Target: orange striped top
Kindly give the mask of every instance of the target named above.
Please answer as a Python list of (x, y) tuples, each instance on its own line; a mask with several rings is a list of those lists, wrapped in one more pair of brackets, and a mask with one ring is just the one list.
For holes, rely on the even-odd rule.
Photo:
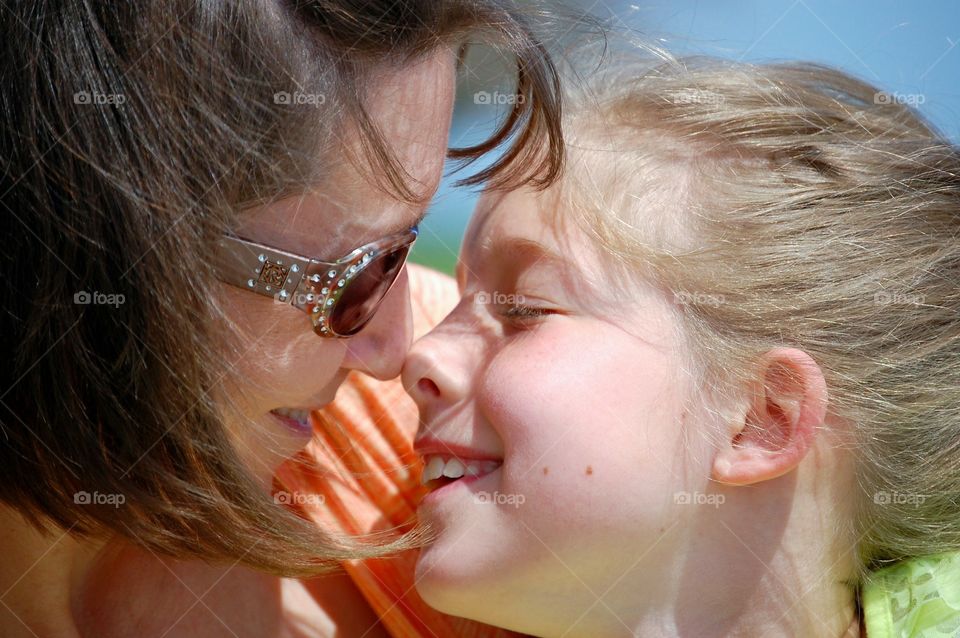
[[(416, 505), (426, 492), (420, 484), (422, 465), (412, 446), (418, 420), (416, 406), (404, 391), (399, 379), (382, 383), (362, 374), (351, 373), (332, 404), (314, 414), (315, 435), (304, 454), (303, 463), (286, 463), (277, 474), (278, 481), (287, 489), (324, 496), (302, 509), (319, 525), (334, 532), (354, 535), (407, 527), (415, 515)], [(418, 595), (413, 584), (416, 552), (406, 552), (390, 559), (348, 561), (343, 566), (390, 634), (396, 638), (447, 637), (480, 638), (508, 638), (520, 635), (433, 611)], [(423, 334), (441, 320), (459, 300), (452, 278), (411, 264), (409, 271), (415, 338)]]

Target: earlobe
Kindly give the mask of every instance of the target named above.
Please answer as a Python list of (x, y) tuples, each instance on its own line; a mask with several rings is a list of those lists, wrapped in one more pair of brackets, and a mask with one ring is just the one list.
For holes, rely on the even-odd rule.
[(714, 459), (711, 478), (719, 482), (732, 485), (752, 484), (782, 476), (797, 467), (812, 446), (817, 429), (825, 418), (827, 403), (827, 390), (822, 371), (813, 359), (803, 351), (792, 348), (778, 348), (765, 353), (759, 368), (760, 374), (742, 419), (732, 431)]

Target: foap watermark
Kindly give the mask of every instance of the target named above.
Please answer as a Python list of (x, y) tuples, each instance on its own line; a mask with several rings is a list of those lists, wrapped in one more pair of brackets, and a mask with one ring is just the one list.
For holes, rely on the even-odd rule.
[(274, 502), (279, 505), (321, 505), (325, 503), (325, 496), (321, 494), (308, 493), (304, 493), (297, 491), (292, 492), (282, 491), (278, 491), (273, 495)]
[(525, 497), (523, 494), (503, 493), (496, 491), (492, 493), (481, 491), (474, 496), (475, 503), (482, 504), (508, 505), (517, 508), (525, 502)]
[(874, 94), (874, 103), (878, 105), (888, 105), (895, 104), (913, 106), (918, 106), (924, 104), (926, 100), (925, 95), (921, 93), (904, 93), (879, 91)]
[(892, 505), (912, 505), (916, 508), (926, 500), (927, 496), (925, 495), (909, 493), (903, 493), (895, 491), (891, 492), (882, 490), (875, 492), (873, 499), (874, 503), (881, 506)]
[(717, 508), (725, 502), (725, 495), (721, 494), (709, 494), (696, 491), (692, 492), (682, 491), (674, 493), (674, 503), (677, 505), (709, 505)]
[(274, 302), (280, 304), (292, 304), (296, 306), (304, 306), (318, 301), (318, 296), (313, 293), (309, 293), (297, 292), (289, 293), (285, 290), (281, 290), (273, 295)]
[(475, 294), (473, 302), (477, 305), (507, 305), (512, 306), (525, 304), (525, 297), (521, 294), (508, 294), (497, 291), (490, 292), (482, 291)]
[(296, 91), (292, 93), (284, 91), (274, 93), (273, 100), (275, 104), (284, 105), (306, 105), (318, 107), (326, 103), (326, 94), (318, 93), (307, 93)]
[(682, 291), (674, 293), (674, 302), (680, 305), (705, 305), (717, 307), (725, 303), (725, 299), (723, 295), (710, 294), (701, 292), (690, 292)]
[(913, 293), (891, 292), (882, 291), (874, 293), (874, 303), (880, 305), (919, 305), (923, 304), (925, 299), (924, 295), (917, 293)]
[(125, 103), (126, 99), (125, 95), (121, 93), (116, 93), (112, 94), (87, 91), (80, 91), (73, 94), (73, 103), (79, 105), (121, 105)]
[(125, 303), (125, 295), (118, 293), (104, 293), (97, 291), (90, 292), (88, 291), (79, 291), (74, 294), (73, 302), (77, 305), (108, 305), (118, 307)]
[(671, 96), (674, 104), (696, 104), (718, 106), (725, 102), (725, 97), (721, 94), (711, 91), (690, 88), (678, 91)]
[(479, 91), (474, 93), (474, 103), (478, 105), (506, 105), (523, 104), (526, 98), (523, 94), (509, 93), (502, 93), (498, 91), (489, 92), (487, 91)]
[(78, 505), (103, 505), (110, 506), (117, 508), (125, 504), (126, 498), (124, 494), (120, 493), (101, 493), (97, 491), (92, 492), (82, 491), (74, 493), (74, 503)]

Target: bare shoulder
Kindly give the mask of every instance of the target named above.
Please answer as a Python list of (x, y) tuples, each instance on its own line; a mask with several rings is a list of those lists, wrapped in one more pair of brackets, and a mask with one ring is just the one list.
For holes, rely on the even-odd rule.
[(278, 578), (239, 566), (213, 566), (194, 561), (176, 561), (129, 549), (103, 565), (85, 587), (75, 617), (79, 635), (106, 638), (136, 635), (164, 635), (168, 638), (192, 638), (198, 636), (214, 638), (253, 638), (265, 636), (280, 638), (330, 638), (337, 636), (365, 635), (369, 638), (387, 637), (375, 615), (347, 576), (335, 575), (307, 580)]
[[(329, 636), (363, 636), (367, 638), (390, 638), (388, 634), (375, 613), (346, 574), (341, 573), (307, 580), (283, 579), (283, 605), (286, 629), (290, 638), (299, 638)], [(331, 633), (309, 633), (323, 627)]]

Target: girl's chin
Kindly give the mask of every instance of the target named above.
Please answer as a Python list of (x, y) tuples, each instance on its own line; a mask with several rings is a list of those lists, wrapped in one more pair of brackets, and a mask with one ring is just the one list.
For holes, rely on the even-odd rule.
[[(433, 567), (430, 562), (418, 561), (415, 576), (417, 594), (432, 608), (443, 613), (484, 623), (493, 623), (500, 627), (505, 619), (497, 617), (495, 606), (491, 608), (491, 583), (497, 580), (496, 574), (488, 580), (481, 574), (474, 574), (463, 571), (451, 564), (451, 554), (442, 559), (446, 564), (439, 562)], [(479, 556), (473, 560), (481, 560)]]
[[(475, 594), (478, 600), (484, 600), (484, 592), (490, 592), (492, 584), (498, 582), (503, 572), (509, 570), (509, 566), (499, 564), (474, 545), (473, 549), (480, 551), (471, 551), (470, 545), (471, 541), (463, 537), (454, 544), (445, 544), (442, 536), (439, 541), (421, 549), (416, 566), (415, 575), (418, 592), (425, 593), (439, 605), (459, 607), (472, 599)], [(426, 601), (432, 605), (431, 599)], [(440, 609), (448, 613), (447, 609)]]
[(437, 562), (421, 558), (417, 564), (415, 574), (417, 592), (427, 604), (441, 612), (460, 616), (464, 616), (464, 609), (469, 601), (469, 596), (466, 590), (470, 582), (466, 574), (460, 573), (451, 574), (446, 570), (452, 566), (442, 564), (442, 558)]

